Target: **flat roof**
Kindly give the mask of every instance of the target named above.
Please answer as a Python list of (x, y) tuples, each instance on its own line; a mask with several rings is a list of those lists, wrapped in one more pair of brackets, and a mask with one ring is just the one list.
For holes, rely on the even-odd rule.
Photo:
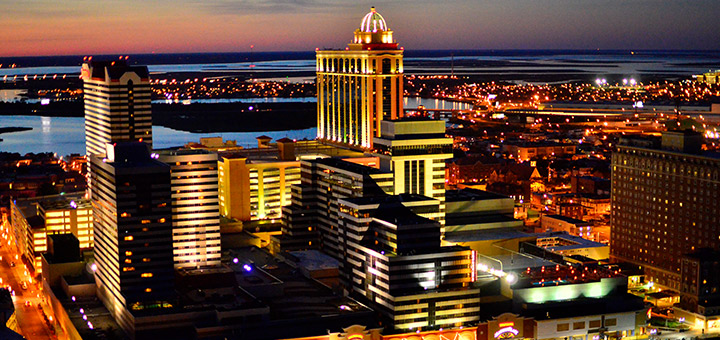
[(502, 240), (524, 238), (531, 237), (534, 235), (519, 231), (513, 228), (497, 228), (495, 229), (481, 230), (470, 233), (466, 233), (446, 235), (444, 240), (451, 242), (462, 242), (485, 241)]
[[(523, 253), (517, 253), (519, 254), (510, 253), (512, 254), (489, 256), (501, 262), (503, 266), (503, 270), (504, 272), (519, 270), (526, 270), (526, 268), (536, 268), (544, 266), (553, 266), (557, 265), (556, 263), (542, 258)], [(478, 257), (478, 261), (482, 261), (482, 257)]]
[(317, 250), (306, 250), (304, 251), (294, 251), (289, 253), (293, 256), (298, 259), (298, 265), (309, 270), (321, 270), (328, 269), (339, 268), (340, 264), (336, 259)]
[(54, 196), (54, 199), (41, 200), (37, 202), (45, 211), (56, 210), (79, 209), (92, 209), (92, 205), (89, 199), (82, 198), (78, 198), (70, 196)]
[(437, 203), (439, 201), (433, 198), (417, 194), (406, 194), (391, 195), (379, 196), (364, 196), (360, 197), (348, 198), (340, 199), (350, 203), (358, 205), (368, 205), (373, 204), (392, 203), (415, 202), (421, 202), (425, 201)]
[(474, 201), (496, 199), (511, 199), (508, 196), (493, 192), (470, 188), (463, 188), (465, 189), (453, 190), (447, 190), (445, 196), (447, 202)]
[(319, 282), (305, 277), (301, 272), (289, 264), (285, 260), (272, 255), (264, 249), (253, 247), (243, 247), (230, 249), (231, 256), (238, 257), (240, 261), (251, 262), (256, 268), (262, 268), (265, 272), (282, 281), (284, 294), (280, 296), (263, 298), (263, 302), (270, 306), (270, 319), (275, 320), (283, 320), (307, 317), (327, 317), (358, 312), (372, 312), (372, 310), (351, 298), (336, 295), (332, 290)]
[(575, 243), (575, 244), (548, 247), (553, 251), (566, 250), (585, 248), (604, 247), (608, 247), (608, 245), (590, 240), (577, 236), (568, 234), (566, 231), (559, 231), (555, 232), (549, 232), (533, 234), (537, 236), (538, 240), (546, 238), (560, 238)]

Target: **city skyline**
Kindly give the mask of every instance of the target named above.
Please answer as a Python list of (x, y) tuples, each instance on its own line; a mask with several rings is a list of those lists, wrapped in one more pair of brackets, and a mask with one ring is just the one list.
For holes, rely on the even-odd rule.
[(0, 34), (5, 47), (0, 56), (64, 55), (83, 54), (214, 52), (240, 52), (253, 51), (301, 51), (327, 47), (342, 46), (352, 38), (335, 32), (350, 32), (359, 26), (358, 16), (374, 4), (384, 16), (406, 49), (695, 49), (705, 50), (720, 49), (720, 44), (714, 37), (720, 25), (712, 16), (720, 10), (720, 3), (708, 0), (685, 2), (658, 0), (640, 0), (626, 1), (612, 0), (592, 1), (542, 0), (479, 1), (455, 0), (440, 4), (427, 1), (382, 1), (332, 2), (324, 0), (277, 0), (232, 2), (223, 0), (170, 2), (165, 0), (151, 2), (127, 1), (120, 3), (107, 1), (60, 3), (39, 0), (0, 4), (0, 11), (6, 14), (5, 29)]

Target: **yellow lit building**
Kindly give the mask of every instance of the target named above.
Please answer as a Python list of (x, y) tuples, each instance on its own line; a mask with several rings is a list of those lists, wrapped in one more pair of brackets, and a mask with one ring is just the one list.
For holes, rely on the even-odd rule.
[(265, 219), (277, 219), (281, 217), (282, 206), (289, 204), (290, 200), (290, 188), (292, 183), (300, 183), (300, 162), (293, 160), (273, 160), (251, 159), (244, 155), (222, 155), (219, 160), (219, 191), (221, 215), (244, 221), (251, 221)]
[(709, 84), (716, 84), (720, 83), (719, 78), (720, 80), (720, 70), (709, 70), (711, 71), (698, 75), (694, 76), (698, 82), (703, 82)]
[(354, 38), (345, 50), (317, 50), (316, 55), (317, 91), (318, 102), (317, 133), (318, 139), (364, 149), (371, 149), (373, 145), (373, 137), (380, 137), (381, 121), (403, 117), (403, 51), (393, 39), (393, 32), (388, 27), (384, 19), (374, 8), (363, 18), (360, 28), (354, 32)]
[(363, 153), (324, 144), (317, 141), (295, 141), (285, 138), (270, 143), (269, 137), (261, 136), (258, 140), (258, 148), (235, 150), (231, 152), (221, 152), (218, 158), (218, 187), (220, 214), (225, 217), (243, 221), (278, 220), (282, 217), (282, 207), (290, 204), (291, 186), (300, 183), (300, 160), (333, 157), (351, 158), (350, 161), (374, 167), (378, 166), (378, 157), (364, 157)]
[(75, 195), (62, 195), (46, 196), (12, 201), (11, 208), (11, 221), (15, 236), (16, 245), (36, 273), (40, 273), (41, 263), (41, 254), (47, 251), (47, 235), (58, 234), (73, 234), (78, 239), (80, 248), (85, 250), (92, 249), (94, 245), (92, 222), (92, 207), (89, 201), (80, 194)]

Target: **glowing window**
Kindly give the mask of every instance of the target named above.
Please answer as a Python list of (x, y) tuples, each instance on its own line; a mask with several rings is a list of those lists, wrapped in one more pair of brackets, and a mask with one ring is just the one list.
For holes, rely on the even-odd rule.
[(148, 224), (152, 222), (149, 220), (142, 220), (141, 223), (144, 224)]
[(123, 271), (125, 272), (129, 271), (133, 271), (136, 269), (133, 267), (123, 267)]
[(153, 274), (151, 273), (145, 273), (141, 274), (141, 277), (146, 278), (154, 277), (153, 276)]
[(134, 239), (135, 238), (131, 235), (127, 236), (125, 236), (124, 239), (126, 241), (133, 241)]
[(146, 287), (145, 292), (149, 292), (147, 293), (152, 292), (152, 289), (151, 288), (147, 288)]
[(125, 251), (125, 255), (127, 256), (131, 256), (133, 255), (132, 251)]

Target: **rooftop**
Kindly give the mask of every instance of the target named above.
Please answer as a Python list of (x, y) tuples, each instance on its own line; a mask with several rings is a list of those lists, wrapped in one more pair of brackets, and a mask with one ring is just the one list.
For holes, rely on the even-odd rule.
[(349, 203), (354, 204), (359, 206), (389, 203), (398, 203), (419, 202), (423, 202), (430, 201), (437, 202), (437, 200), (429, 197), (417, 194), (409, 194), (406, 193), (402, 194), (395, 195), (377, 196), (366, 196), (349, 198), (341, 199)]
[(294, 251), (289, 253), (293, 256), (298, 259), (298, 265), (305, 268), (309, 270), (318, 270), (338, 268), (339, 266), (339, 262), (333, 258), (317, 250), (308, 250), (304, 251)]
[(597, 247), (607, 247), (607, 245), (599, 242), (595, 242), (581, 237), (568, 234), (566, 231), (559, 231), (557, 232), (548, 232), (536, 234), (539, 242), (542, 239), (555, 238), (559, 238), (565, 241), (562, 244), (546, 247), (553, 251), (559, 251), (582, 248)]
[(502, 240), (532, 237), (532, 234), (525, 233), (513, 228), (495, 228), (497, 229), (482, 230), (471, 233), (454, 233), (451, 235), (446, 235), (445, 240), (452, 242), (462, 242), (485, 241)]
[(469, 188), (466, 188), (458, 190), (446, 190), (446, 202), (474, 201), (496, 199), (510, 199), (509, 197), (504, 195), (492, 192)]
[(336, 158), (324, 158), (313, 160), (313, 162), (324, 165), (329, 166), (348, 171), (359, 174), (367, 175), (376, 174), (381, 174), (386, 173), (376, 168), (366, 166), (346, 161)]
[(90, 69), (92, 78), (96, 78), (105, 79), (106, 77), (105, 71), (111, 80), (119, 80), (125, 73), (130, 72), (136, 73), (141, 79), (149, 79), (149, 72), (146, 66), (129, 66), (126, 61), (122, 59), (118, 60), (108, 61), (92, 61), (88, 62)]

